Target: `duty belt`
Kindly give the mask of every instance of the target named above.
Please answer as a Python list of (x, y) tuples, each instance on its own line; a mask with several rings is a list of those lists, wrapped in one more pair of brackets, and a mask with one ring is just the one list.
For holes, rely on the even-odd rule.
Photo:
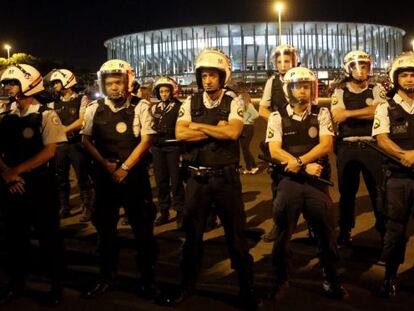
[(199, 166), (201, 167), (188, 166), (187, 168), (189, 173), (191, 177), (216, 177), (225, 176), (227, 172), (231, 171), (238, 172), (238, 168), (234, 165), (228, 165), (228, 166), (221, 168), (215, 168), (207, 167)]

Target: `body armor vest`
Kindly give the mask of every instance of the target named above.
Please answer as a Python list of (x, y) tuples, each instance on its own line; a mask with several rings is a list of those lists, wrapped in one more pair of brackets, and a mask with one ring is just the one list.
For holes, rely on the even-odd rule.
[[(210, 137), (208, 139), (198, 142), (186, 144), (186, 153), (183, 158), (191, 165), (211, 167), (218, 168), (233, 164), (239, 165), (239, 147), (238, 140), (221, 140)], [(219, 121), (223, 120), (227, 121), (230, 113), (231, 103), (233, 101), (233, 97), (225, 94), (222, 98), (220, 105), (212, 109), (208, 109), (204, 106), (202, 93), (192, 95), (191, 102), (191, 114), (193, 122), (202, 123), (213, 125), (217, 125)]]

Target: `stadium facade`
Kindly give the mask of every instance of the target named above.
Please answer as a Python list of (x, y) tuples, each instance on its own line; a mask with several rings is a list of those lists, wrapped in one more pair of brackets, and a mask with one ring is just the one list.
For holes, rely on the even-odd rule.
[[(135, 69), (138, 77), (143, 80), (165, 74), (173, 76), (182, 84), (187, 84), (193, 80), (193, 70), (195, 58), (200, 50), (207, 47), (217, 47), (230, 55), (233, 67), (233, 78), (240, 79), (244, 81), (265, 77), (266, 71), (273, 68), (270, 58), (271, 50), (279, 44), (278, 28), (276, 23), (262, 23), (221, 24), (162, 29), (122, 35), (107, 40), (104, 44), (107, 49), (107, 59), (119, 58), (128, 61)], [(402, 52), (405, 31), (399, 28), (384, 25), (353, 23), (314, 22), (284, 22), (282, 26), (282, 43), (287, 43), (299, 48), (300, 60), (303, 65), (326, 74), (340, 68), (344, 55), (351, 50), (359, 49), (368, 52), (374, 58), (374, 69), (379, 70), (384, 70), (395, 56)]]

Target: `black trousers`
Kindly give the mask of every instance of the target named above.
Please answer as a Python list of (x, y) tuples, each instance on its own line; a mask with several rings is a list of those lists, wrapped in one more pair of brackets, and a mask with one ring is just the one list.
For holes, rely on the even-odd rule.
[(234, 172), (234, 181), (229, 181), (223, 176), (201, 178), (189, 177), (187, 185), (185, 198), (184, 221), (184, 227), (186, 238), (183, 248), (183, 256), (181, 266), (183, 274), (183, 285), (194, 288), (201, 265), (203, 253), (203, 235), (207, 219), (211, 212), (212, 204), (213, 203), (224, 228), (227, 246), (229, 251), (232, 267), (238, 272), (240, 286), (242, 291), (243, 286), (252, 286), (253, 274), (253, 262), (244, 233), (246, 218), (241, 193), (241, 185), (238, 173)]
[(293, 177), (283, 177), (279, 183), (276, 197), (274, 201), (275, 221), (277, 228), (277, 235), (273, 246), (272, 257), (276, 281), (281, 282), (286, 281), (288, 277), (288, 271), (290, 263), (290, 253), (289, 246), (292, 235), (295, 231), (298, 219), (301, 213), (311, 226), (318, 238), (319, 248), (319, 259), (328, 280), (334, 283), (337, 278), (336, 263), (338, 259), (337, 249), (334, 234), (334, 221), (333, 204), (328, 191), (327, 187), (316, 187), (303, 180), (297, 180)]
[(184, 186), (179, 165), (180, 160), (181, 148), (177, 146), (162, 146), (164, 147), (153, 146), (151, 149), (153, 160), (154, 173), (158, 190), (158, 197), (160, 212), (163, 213), (167, 213), (171, 205), (177, 212), (182, 212), (184, 204)]
[(378, 232), (385, 233), (385, 225), (384, 218), (380, 210), (381, 208), (377, 203), (379, 186), (383, 179), (382, 160), (379, 154), (374, 150), (358, 142), (339, 142), (337, 152), (337, 163), (338, 183), (340, 195), (339, 206), (339, 226), (342, 231), (350, 231), (355, 225), (355, 201), (359, 186), (361, 172), (368, 190), (373, 210), (376, 218), (376, 222), (375, 226)]
[(409, 219), (413, 212), (414, 204), (414, 179), (409, 177), (405, 178), (394, 178), (392, 177), (388, 179), (386, 186), (386, 198), (387, 202), (386, 211), (386, 231), (384, 241), (384, 245), (381, 258), (386, 262), (387, 268), (394, 270), (389, 272), (396, 273), (399, 265), (404, 262), (405, 253), (406, 249), (406, 245), (408, 238), (406, 234), (407, 226)]
[(254, 125), (244, 125), (242, 133), (240, 137), (240, 143), (243, 155), (247, 170), (251, 170), (252, 168), (257, 167), (257, 165), (253, 156), (250, 150), (250, 144), (252, 140), (254, 133)]
[(111, 179), (110, 174), (100, 169), (95, 170), (94, 176), (96, 187), (96, 199), (92, 217), (92, 221), (96, 228), (98, 234), (99, 242), (98, 248), (100, 259), (100, 266), (102, 277), (106, 279), (110, 279), (116, 276), (118, 263), (119, 247), (117, 236), (117, 226), (119, 218), (119, 208), (122, 206), (125, 210), (136, 240), (135, 244), (137, 252), (137, 262), (138, 268), (144, 281), (152, 281), (157, 254), (157, 250), (156, 241), (153, 234), (153, 223), (155, 218), (156, 210), (152, 201), (150, 184), (147, 169), (143, 164), (132, 169), (122, 184), (116, 183)]
[(53, 283), (60, 283), (62, 276), (64, 264), (63, 261), (63, 241), (60, 230), (59, 219), (59, 207), (58, 196), (55, 177), (52, 171), (50, 172), (43, 171), (42, 173), (34, 172), (23, 176), (25, 183), (25, 194), (11, 194), (4, 188), (2, 194), (4, 200), (2, 206), (4, 212), (6, 240), (8, 255), (8, 267), (7, 271), (10, 277), (11, 282), (15, 282), (23, 285), (30, 272), (30, 264), (34, 261), (30, 252), (31, 227), (34, 227), (34, 232), (39, 241), (41, 261), (47, 274)]
[(60, 208), (69, 208), (70, 182), (69, 178), (70, 166), (72, 165), (76, 174), (77, 181), (79, 186), (81, 199), (86, 208), (91, 208), (93, 196), (93, 188), (89, 172), (88, 161), (80, 142), (78, 143), (62, 143), (57, 145), (55, 161), (56, 163), (56, 171), (59, 190)]

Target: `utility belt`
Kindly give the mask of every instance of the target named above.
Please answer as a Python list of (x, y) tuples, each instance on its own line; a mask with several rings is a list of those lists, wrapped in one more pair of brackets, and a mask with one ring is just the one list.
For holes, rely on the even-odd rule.
[(225, 178), (227, 182), (233, 183), (239, 180), (239, 169), (238, 165), (232, 164), (233, 165), (228, 165), (220, 168), (204, 167), (203, 166), (197, 167), (191, 165), (187, 166), (187, 170), (190, 177), (197, 179), (207, 179), (213, 177), (221, 177)]

